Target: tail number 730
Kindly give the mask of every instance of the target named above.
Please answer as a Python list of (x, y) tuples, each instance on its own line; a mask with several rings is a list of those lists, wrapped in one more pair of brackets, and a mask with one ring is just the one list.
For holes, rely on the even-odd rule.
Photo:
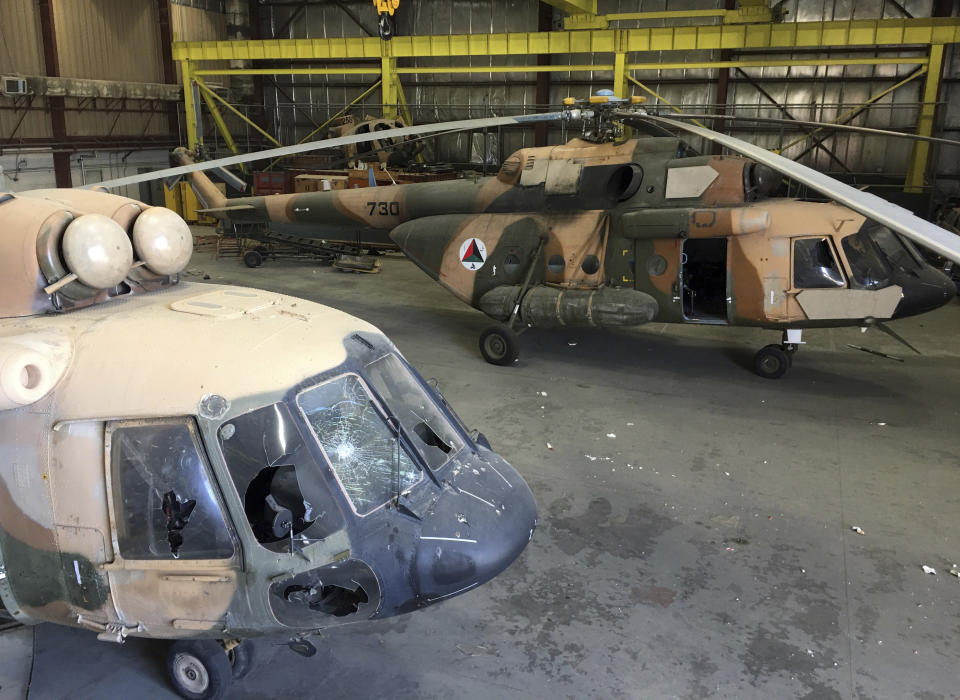
[(398, 201), (392, 201), (388, 202), (384, 201), (371, 201), (366, 203), (369, 208), (369, 215), (381, 215), (385, 216), (389, 215), (396, 216), (400, 216), (400, 205)]

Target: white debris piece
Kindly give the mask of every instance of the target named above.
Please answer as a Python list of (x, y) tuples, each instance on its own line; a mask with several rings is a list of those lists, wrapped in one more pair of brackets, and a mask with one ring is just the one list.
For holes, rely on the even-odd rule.
[(922, 565), (922, 569), (925, 574), (930, 574), (935, 575), (937, 574), (936, 569), (927, 565)]
[(548, 396), (547, 392), (543, 391), (544, 392), (540, 392), (540, 395), (544, 397), (546, 397)]
[(635, 425), (634, 424), (633, 422), (627, 422), (626, 425), (631, 427)]
[(885, 422), (878, 422), (877, 425), (880, 426), (885, 426), (888, 424)]
[(950, 569), (949, 574), (954, 576), (958, 578), (960, 578), (960, 565), (954, 564), (953, 568)]
[(859, 535), (863, 535), (866, 533), (858, 526), (855, 525), (851, 527), (851, 530), (855, 532)]
[(617, 438), (615, 433), (608, 433), (607, 432), (606, 437), (613, 439)]
[(591, 461), (596, 461), (598, 457), (594, 456), (585, 454), (584, 456)]
[(577, 342), (572, 342), (568, 341), (568, 346), (573, 347), (577, 345)]
[(546, 446), (548, 450), (552, 450), (553, 448), (551, 443), (547, 441)]

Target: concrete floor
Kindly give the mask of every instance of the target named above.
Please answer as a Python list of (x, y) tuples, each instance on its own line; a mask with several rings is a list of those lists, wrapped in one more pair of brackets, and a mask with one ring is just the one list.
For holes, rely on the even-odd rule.
[[(424, 376), (438, 378), (445, 394), (468, 424), (483, 429), (495, 447), (523, 473), (538, 499), (541, 523), (528, 549), (508, 571), (485, 586), (426, 611), (377, 623), (351, 625), (324, 634), (316, 656), (306, 660), (267, 640), (260, 645), (260, 666), (230, 697), (545, 698), (945, 698), (960, 693), (960, 581), (947, 573), (960, 558), (960, 346), (960, 302), (894, 327), (925, 353), (912, 357), (886, 335), (849, 329), (810, 331), (789, 375), (780, 381), (761, 380), (748, 370), (754, 350), (779, 338), (763, 330), (654, 325), (631, 332), (537, 331), (524, 334), (521, 360), (511, 369), (484, 364), (475, 345), (486, 318), (455, 300), (403, 258), (387, 256), (380, 275), (351, 275), (297, 261), (272, 261), (256, 271), (199, 251), (187, 278), (255, 286), (314, 299), (368, 319), (386, 332)], [(29, 698), (173, 697), (166, 684), (163, 643), (132, 639), (122, 647), (95, 642), (92, 633), (39, 626)], [(844, 347), (849, 341), (907, 358), (903, 364)]]

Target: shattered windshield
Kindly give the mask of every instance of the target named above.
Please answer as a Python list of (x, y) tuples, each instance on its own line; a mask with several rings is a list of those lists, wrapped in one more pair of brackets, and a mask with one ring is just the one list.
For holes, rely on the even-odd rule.
[(400, 444), (395, 431), (389, 427), (358, 376), (348, 374), (302, 392), (297, 398), (297, 403), (356, 512), (361, 515), (367, 514), (418, 482), (423, 476)]
[(460, 450), (463, 444), (460, 436), (437, 405), (432, 397), (428, 395), (411, 371), (396, 355), (389, 354), (367, 365), (365, 373), (373, 387), (403, 427), (404, 432), (429, 468), (434, 471), (441, 467)]
[(891, 270), (889, 266), (865, 237), (860, 232), (846, 236), (842, 240), (842, 245), (851, 268), (851, 272), (854, 278), (860, 285), (872, 289), (878, 289), (888, 285)]

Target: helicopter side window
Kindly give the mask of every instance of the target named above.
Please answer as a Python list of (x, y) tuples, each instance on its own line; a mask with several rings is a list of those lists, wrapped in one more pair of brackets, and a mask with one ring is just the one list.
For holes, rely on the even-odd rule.
[(413, 447), (432, 471), (436, 471), (448, 462), (464, 445), (454, 428), (414, 376), (413, 372), (395, 355), (389, 354), (367, 365), (365, 372), (371, 384), (401, 424)]
[(233, 557), (235, 552), (234, 538), (226, 522), (193, 419), (181, 418), (113, 424), (108, 429), (112, 495), (115, 509), (117, 537), (120, 554), (126, 559), (216, 559)]
[(332, 469), (358, 515), (366, 515), (419, 482), (423, 475), (400, 444), (395, 428), (390, 427), (357, 375), (348, 374), (302, 392), (296, 400)]
[(922, 268), (920, 255), (912, 245), (883, 225), (866, 229), (866, 233), (879, 248), (881, 252), (893, 267), (903, 272), (915, 274)]
[(835, 288), (844, 286), (845, 282), (827, 237), (797, 239), (794, 242), (794, 287), (799, 288)]
[(866, 238), (860, 232), (846, 236), (842, 240), (842, 245), (851, 269), (852, 277), (862, 286), (869, 289), (878, 289), (889, 286), (890, 268)]

